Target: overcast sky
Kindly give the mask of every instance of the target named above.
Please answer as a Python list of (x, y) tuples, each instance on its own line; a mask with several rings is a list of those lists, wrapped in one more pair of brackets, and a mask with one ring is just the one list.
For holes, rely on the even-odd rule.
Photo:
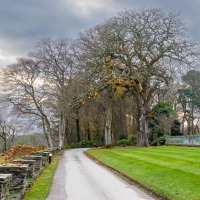
[(0, 0), (0, 66), (13, 63), (17, 57), (26, 56), (30, 50), (32, 50), (40, 39), (49, 37), (54, 38), (61, 37), (76, 38), (78, 32), (84, 30), (102, 22), (106, 19), (114, 15), (119, 11), (126, 9), (137, 8), (161, 8), (167, 12), (171, 11), (172, 12), (180, 13), (181, 17), (186, 24), (191, 38), (200, 44), (200, 0)]

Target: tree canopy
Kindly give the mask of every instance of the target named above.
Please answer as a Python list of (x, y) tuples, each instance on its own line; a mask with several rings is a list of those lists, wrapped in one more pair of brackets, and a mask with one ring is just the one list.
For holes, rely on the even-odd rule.
[[(195, 65), (199, 55), (198, 46), (187, 37), (184, 25), (177, 14), (169, 13), (165, 13), (160, 9), (133, 9), (122, 11), (104, 22), (80, 33), (77, 39), (72, 42), (65, 38), (41, 40), (36, 47), (29, 55), (27, 59), (22, 58), (15, 64), (9, 66), (5, 69), (4, 78), (5, 82), (7, 82), (12, 93), (8, 98), (13, 104), (18, 111), (24, 114), (33, 114), (39, 118), (43, 125), (43, 129), (47, 137), (49, 146), (52, 146), (53, 141), (58, 139), (60, 148), (67, 142), (80, 140), (80, 131), (85, 131), (85, 135), (90, 139), (90, 129), (99, 134), (99, 139), (107, 144), (111, 144), (116, 138), (114, 133), (118, 124), (123, 120), (125, 124), (122, 132), (127, 132), (131, 130), (133, 136), (133, 128), (137, 136), (137, 142), (138, 146), (149, 146), (149, 130), (148, 125), (149, 113), (156, 100), (156, 94), (160, 87), (171, 83), (175, 74), (179, 71), (187, 70), (193, 65)], [(191, 71), (181, 78), (188, 86), (195, 95), (199, 96), (199, 72)], [(163, 101), (154, 108), (157, 114), (164, 113), (167, 115), (172, 111), (172, 107)], [(88, 109), (94, 114), (91, 118)], [(76, 136), (72, 136), (74, 132), (78, 132)], [(85, 130), (79, 130), (83, 126)], [(125, 104), (127, 108), (122, 108)]]

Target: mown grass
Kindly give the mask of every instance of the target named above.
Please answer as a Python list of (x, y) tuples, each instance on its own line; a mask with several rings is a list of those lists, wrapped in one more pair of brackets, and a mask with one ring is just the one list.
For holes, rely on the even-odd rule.
[(178, 147), (164, 146), (162, 147), (136, 148), (128, 149), (124, 148), (118, 149), (93, 149), (88, 151), (88, 154), (94, 157), (107, 165), (116, 169), (122, 173), (130, 177), (141, 184), (146, 187), (167, 199), (174, 200), (200, 200), (200, 148), (184, 147)]
[(46, 164), (45, 168), (41, 174), (39, 176), (34, 182), (33, 186), (26, 192), (23, 198), (23, 200), (44, 200), (46, 199), (48, 195), (53, 181), (53, 177), (57, 168), (60, 156), (62, 155), (60, 153), (59, 155), (55, 155), (53, 159), (51, 164)]

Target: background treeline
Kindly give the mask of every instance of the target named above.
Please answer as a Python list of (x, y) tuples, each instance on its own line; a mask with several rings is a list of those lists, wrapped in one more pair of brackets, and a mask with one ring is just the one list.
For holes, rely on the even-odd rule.
[[(24, 124), (35, 126), (44, 135), (47, 146), (62, 146), (79, 143), (84, 140), (100, 145), (104, 144), (109, 145), (123, 139), (128, 143), (140, 146), (148, 146), (158, 141), (162, 142), (164, 135), (179, 135), (184, 134), (193, 135), (199, 132), (199, 120), (200, 94), (199, 90), (200, 76), (198, 69), (199, 50), (197, 45), (187, 37), (183, 24), (176, 14), (166, 13), (158, 9), (142, 9), (140, 10), (126, 10), (107, 20), (103, 23), (83, 32), (73, 41), (66, 38), (53, 39), (49, 38), (39, 41), (34, 50), (30, 52), (28, 57), (18, 59), (15, 63), (8, 66), (4, 66), (1, 70), (2, 93), (1, 97), (2, 123), (11, 130), (0, 128), (0, 138), (5, 150), (7, 144), (13, 145), (14, 135), (20, 131)], [(27, 142), (37, 143), (39, 136), (29, 135)], [(19, 143), (27, 137), (18, 135), (15, 142)]]

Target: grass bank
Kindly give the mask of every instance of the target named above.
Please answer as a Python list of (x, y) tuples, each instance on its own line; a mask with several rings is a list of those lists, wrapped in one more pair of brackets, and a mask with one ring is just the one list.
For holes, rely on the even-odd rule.
[(168, 199), (173, 200), (200, 200), (200, 194), (199, 190), (200, 186), (200, 148), (184, 147), (178, 147), (165, 146), (161, 147), (137, 148), (125, 149), (127, 148), (112, 149), (93, 149), (86, 152), (93, 157), (99, 160), (109, 166), (117, 170), (127, 176), (133, 179), (141, 184), (145, 187)]
[(48, 195), (53, 181), (53, 177), (57, 168), (60, 156), (61, 156), (61, 153), (58, 154), (54, 156), (51, 164), (46, 164), (45, 168), (39, 176), (34, 182), (33, 186), (25, 193), (23, 200), (44, 200), (46, 199)]

